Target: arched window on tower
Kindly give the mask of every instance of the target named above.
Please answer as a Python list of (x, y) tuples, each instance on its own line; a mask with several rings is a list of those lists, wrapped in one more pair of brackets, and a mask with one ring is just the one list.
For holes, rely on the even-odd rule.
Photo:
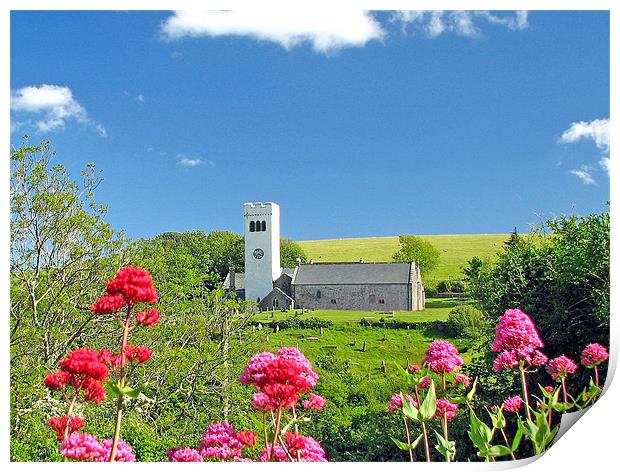
[(255, 223), (254, 221), (250, 221), (249, 230), (251, 232), (255, 232)]
[(256, 221), (255, 223), (256, 227), (256, 231), (259, 232), (261, 231), (260, 222), (261, 221)]
[(262, 221), (261, 226), (261, 231), (266, 231), (266, 221)]

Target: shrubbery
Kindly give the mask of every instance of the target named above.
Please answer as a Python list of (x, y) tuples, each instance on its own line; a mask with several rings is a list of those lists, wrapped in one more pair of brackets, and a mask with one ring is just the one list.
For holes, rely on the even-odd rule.
[(466, 337), (471, 339), (475, 339), (489, 331), (490, 324), (483, 312), (471, 306), (465, 306), (457, 307), (450, 311), (447, 321), (446, 321), (455, 335), (461, 337)]

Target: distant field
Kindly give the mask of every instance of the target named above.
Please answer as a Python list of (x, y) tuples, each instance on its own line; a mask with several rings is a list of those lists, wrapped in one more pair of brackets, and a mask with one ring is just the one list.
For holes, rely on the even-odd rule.
[[(456, 279), (462, 277), (461, 269), (471, 257), (478, 256), (484, 259), (493, 259), (505, 240), (510, 236), (506, 234), (485, 234), (469, 235), (442, 235), (420, 236), (433, 244), (441, 252), (440, 265), (433, 273), (428, 274), (428, 280)], [(377, 237), (375, 238), (363, 238), (305, 241), (297, 241), (311, 259), (317, 262), (346, 262), (363, 260), (369, 262), (390, 262), (392, 256), (399, 248), (398, 237)]]

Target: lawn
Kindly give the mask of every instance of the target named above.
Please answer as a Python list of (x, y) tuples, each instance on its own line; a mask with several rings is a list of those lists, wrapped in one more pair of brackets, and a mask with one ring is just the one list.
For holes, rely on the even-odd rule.
[[(438, 320), (445, 321), (451, 309), (466, 302), (462, 299), (442, 298), (427, 298), (425, 311), (396, 311), (393, 316), (395, 319), (413, 322), (434, 321)], [(305, 310), (303, 316), (306, 317), (316, 317), (332, 321), (337, 324), (352, 324), (352, 322), (358, 322), (363, 318), (373, 318), (377, 320), (382, 317), (391, 317), (391, 313), (353, 310)], [(264, 311), (258, 314), (255, 319), (261, 322), (282, 320), (291, 316), (295, 313), (301, 316), (301, 309), (289, 311)]]
[[(276, 333), (273, 328), (263, 327), (259, 332), (260, 348), (264, 350), (277, 350), (280, 346), (298, 347), (314, 362), (331, 357), (330, 361), (341, 364), (350, 363), (351, 371), (359, 375), (376, 376), (381, 377), (385, 375), (381, 370), (381, 362), (386, 361), (386, 374), (395, 374), (394, 361), (404, 366), (408, 363), (420, 363), (424, 357), (424, 352), (432, 340), (443, 336), (439, 333), (422, 329), (390, 329), (361, 327), (358, 322), (363, 318), (378, 319), (392, 315), (379, 312), (323, 310), (304, 311), (303, 317), (316, 317), (333, 321), (334, 327), (324, 329), (322, 335), (319, 329), (283, 329)], [(398, 311), (393, 314), (395, 319), (406, 321), (445, 321), (451, 309), (463, 303), (463, 299), (445, 299), (429, 298), (425, 310), (417, 312)], [(278, 321), (293, 316), (294, 312), (273, 311), (275, 312), (261, 312), (255, 319), (262, 322)], [(362, 350), (366, 340), (366, 351)]]
[[(420, 236), (430, 242), (441, 252), (440, 263), (438, 268), (428, 275), (428, 280), (458, 279), (462, 278), (461, 270), (472, 257), (476, 256), (492, 260), (504, 242), (510, 236), (506, 234), (465, 234), (463, 235), (440, 235)], [(337, 262), (358, 261), (362, 259), (367, 262), (390, 262), (393, 255), (399, 248), (398, 237), (375, 237), (373, 238), (362, 238), (304, 241), (297, 241), (311, 260), (318, 262)]]

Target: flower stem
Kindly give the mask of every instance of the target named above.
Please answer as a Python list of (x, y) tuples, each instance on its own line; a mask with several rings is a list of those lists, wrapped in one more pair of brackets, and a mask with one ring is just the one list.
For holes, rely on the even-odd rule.
[(423, 421), (422, 424), (422, 428), (424, 436), (425, 442), (425, 446), (426, 460), (427, 462), (431, 462), (430, 448), (430, 444), (427, 430), (426, 425)]
[(410, 462), (414, 462), (414, 454), (412, 449), (411, 448), (411, 436), (407, 417), (403, 415), (406, 433), (407, 441), (409, 448)]
[(78, 398), (79, 390), (77, 387), (75, 390), (75, 394), (72, 399), (69, 405), (67, 413), (68, 419), (66, 427), (64, 433), (64, 439), (67, 439), (71, 423), (71, 418), (73, 411), (74, 408)]
[(527, 386), (525, 373), (523, 361), (521, 361), (519, 365), (520, 375), (522, 387), (522, 391), (523, 399), (525, 403), (526, 414), (529, 421), (531, 421), (531, 416), (529, 403)]
[(562, 386), (564, 403), (568, 403), (568, 400), (566, 386), (566, 381), (565, 376), (563, 376), (561, 382), (562, 382)]
[(595, 365), (594, 367), (595, 375), (595, 383), (596, 387), (599, 387), (599, 375), (598, 366)]
[[(121, 346), (121, 352), (120, 379), (119, 383), (121, 387), (125, 387), (126, 375), (125, 365), (127, 361), (125, 351), (128, 342), (129, 324), (131, 313), (131, 306), (128, 305), (127, 310), (127, 314), (123, 328), (123, 334)], [(116, 456), (120, 434), (121, 424), (123, 412), (123, 395), (119, 393), (117, 401), (117, 413), (116, 417), (115, 428), (109, 462), (114, 462)]]
[(275, 455), (275, 447), (278, 441), (279, 432), (281, 424), (282, 413), (282, 409), (281, 406), (278, 410), (277, 414), (275, 427), (274, 434), (274, 439), (271, 448), (270, 461), (274, 459)]
[[(501, 432), (504, 439), (505, 443), (508, 448), (511, 448), (506, 434), (503, 427), (502, 429), (501, 427)], [(513, 452), (511, 451), (510, 455), (513, 460), (516, 460), (516, 458)]]

